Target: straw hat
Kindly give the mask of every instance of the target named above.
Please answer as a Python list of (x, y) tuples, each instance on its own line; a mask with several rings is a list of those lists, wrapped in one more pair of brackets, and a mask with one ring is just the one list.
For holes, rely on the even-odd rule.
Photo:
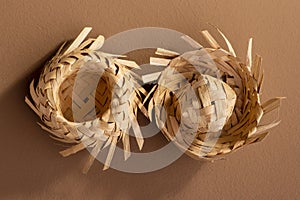
[[(269, 129), (279, 124), (278, 120), (264, 124), (260, 123), (261, 119), (269, 112), (278, 108), (282, 98), (274, 98), (262, 104), (260, 100), (262, 81), (263, 83), (263, 72), (261, 68), (262, 58), (257, 54), (252, 62), (252, 39), (249, 40), (247, 59), (245, 63), (239, 60), (234, 51), (231, 45), (223, 33), (219, 31), (225, 40), (228, 47), (229, 51), (223, 49), (207, 31), (202, 32), (212, 48), (204, 48), (199, 44), (186, 36), (182, 38), (198, 49), (181, 55), (176, 52), (159, 48), (157, 49), (156, 54), (165, 58), (156, 57), (150, 59), (152, 65), (165, 65), (166, 67), (159, 77), (158, 82), (149, 93), (146, 100), (150, 98), (148, 110), (150, 116), (152, 120), (156, 120), (157, 124), (167, 139), (172, 141), (189, 155), (194, 158), (212, 158), (218, 155), (226, 154), (245, 145), (262, 140), (268, 133)], [(153, 108), (155, 111), (155, 116), (151, 116)]]
[(67, 49), (62, 46), (54, 57), (45, 66), (37, 82), (32, 81), (30, 88), (30, 92), (31, 100), (26, 97), (25, 101), (35, 112), (40, 117), (43, 122), (38, 124), (45, 130), (51, 133), (53, 138), (65, 143), (74, 143), (75, 145), (61, 152), (62, 156), (67, 156), (89, 147), (91, 148), (91, 154), (83, 170), (86, 174), (98, 153), (104, 148), (110, 146), (108, 155), (106, 159), (104, 169), (109, 167), (117, 143), (121, 140), (123, 144), (125, 160), (130, 156), (129, 129), (132, 128), (140, 150), (143, 145), (143, 138), (136, 118), (138, 106), (146, 116), (147, 112), (141, 102), (142, 95), (146, 95), (145, 90), (136, 82), (136, 76), (130, 69), (139, 67), (135, 62), (119, 59), (123, 56), (109, 54), (99, 51), (104, 41), (104, 37), (100, 35), (97, 39), (90, 39), (83, 41), (92, 28), (85, 28)]

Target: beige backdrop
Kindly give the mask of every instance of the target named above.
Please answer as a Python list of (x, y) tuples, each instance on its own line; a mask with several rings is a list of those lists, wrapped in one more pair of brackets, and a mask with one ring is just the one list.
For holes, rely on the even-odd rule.
[[(0, 123), (1, 139), (0, 160), (0, 199), (181, 199), (299, 199), (300, 177), (299, 169), (300, 163), (299, 152), (300, 148), (299, 93), (299, 63), (300, 35), (299, 31), (300, 3), (296, 0), (242, 0), (222, 0), (218, 1), (204, 0), (140, 1), (86, 0), (74, 1), (46, 0), (0, 0), (0, 68)], [(48, 137), (47, 133), (41, 130), (35, 123), (38, 119), (30, 109), (23, 102), (32, 73), (39, 69), (61, 42), (75, 37), (84, 26), (93, 26), (92, 37), (102, 33), (106, 37), (131, 28), (150, 26), (156, 26), (174, 29), (192, 36), (203, 44), (207, 45), (199, 33), (202, 29), (213, 29), (205, 23), (210, 22), (220, 27), (231, 40), (238, 54), (244, 59), (248, 37), (254, 36), (254, 51), (263, 56), (266, 77), (264, 86), (263, 99), (279, 96), (289, 97), (284, 102), (280, 113), (282, 122), (263, 142), (249, 146), (230, 155), (224, 160), (213, 163), (203, 163), (183, 156), (173, 164), (161, 170), (146, 174), (127, 174), (111, 169), (102, 173), (102, 164), (95, 162), (87, 176), (80, 173), (88, 153), (84, 152), (63, 159), (58, 153), (63, 147)], [(163, 137), (158, 137), (157, 141), (163, 140)]]

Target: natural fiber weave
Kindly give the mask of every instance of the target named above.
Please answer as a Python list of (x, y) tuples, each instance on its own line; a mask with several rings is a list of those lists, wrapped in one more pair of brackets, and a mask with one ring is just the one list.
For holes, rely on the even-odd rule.
[(35, 87), (33, 80), (30, 86), (31, 101), (26, 96), (25, 100), (41, 119), (44, 124), (39, 124), (41, 127), (52, 134), (54, 139), (67, 143), (78, 143), (60, 153), (64, 156), (68, 156), (88, 147), (92, 148), (91, 154), (83, 170), (86, 173), (101, 149), (110, 146), (109, 152), (105, 164), (104, 169), (108, 168), (118, 141), (122, 140), (124, 151), (125, 160), (130, 156), (129, 129), (133, 128), (136, 139), (141, 150), (143, 143), (143, 138), (136, 118), (137, 112), (137, 108), (140, 107), (143, 113), (147, 113), (141, 102), (141, 93), (146, 94), (143, 88), (137, 83), (135, 75), (130, 69), (139, 67), (134, 62), (120, 59), (118, 55), (112, 55), (99, 51), (104, 41), (103, 35), (95, 39), (89, 39), (84, 42), (83, 41), (92, 28), (85, 28), (69, 47), (64, 50), (62, 46), (50, 62), (46, 64)]
[[(42, 128), (51, 133), (53, 138), (62, 142), (76, 144), (61, 152), (64, 157), (73, 154), (88, 147), (92, 149), (91, 154), (83, 170), (86, 173), (101, 150), (110, 146), (104, 169), (109, 167), (118, 141), (122, 139), (125, 161), (130, 155), (129, 129), (133, 129), (140, 150), (144, 142), (136, 116), (139, 108), (146, 116), (150, 115), (150, 119), (155, 119), (157, 124), (167, 138), (171, 140), (193, 158), (209, 158), (228, 153), (245, 145), (262, 140), (268, 133), (269, 129), (279, 124), (279, 120), (265, 124), (260, 123), (267, 113), (280, 107), (281, 98), (274, 98), (262, 104), (260, 100), (263, 72), (261, 68), (262, 58), (257, 54), (252, 62), (252, 40), (250, 38), (246, 63), (240, 61), (226, 37), (221, 33), (228, 47), (229, 51), (224, 50), (206, 30), (202, 33), (213, 48), (204, 48), (190, 38), (184, 37), (190, 44), (198, 49), (181, 55), (175, 52), (158, 48), (156, 53), (166, 58), (151, 58), (151, 63), (167, 66), (159, 77), (158, 83), (148, 95), (144, 89), (137, 82), (138, 76), (132, 72), (131, 68), (140, 68), (135, 62), (121, 59), (121, 55), (113, 55), (99, 51), (105, 39), (102, 35), (95, 39), (84, 40), (92, 28), (85, 28), (69, 47), (62, 46), (54, 57), (45, 66), (36, 84), (32, 81), (30, 88), (31, 99), (25, 98), (26, 103), (32, 108), (41, 119), (43, 124), (38, 123)], [(142, 98), (147, 95), (145, 102), (150, 98), (148, 111), (143, 107)], [(147, 80), (154, 80), (151, 76), (147, 75)], [(151, 117), (153, 108), (156, 116)]]
[[(260, 100), (262, 81), (263, 83), (263, 72), (261, 68), (262, 58), (256, 55), (252, 63), (252, 39), (250, 39), (246, 63), (241, 62), (236, 56), (234, 51), (231, 45), (225, 36), (220, 32), (228, 46), (229, 52), (223, 49), (207, 31), (202, 31), (203, 34), (213, 48), (202, 48), (202, 46), (194, 43), (198, 50), (179, 55), (178, 53), (162, 49), (157, 49), (157, 54), (168, 58), (169, 59), (151, 58), (152, 64), (166, 64), (166, 68), (161, 74), (159, 78), (158, 83), (146, 97), (150, 99), (148, 112), (151, 114), (154, 107), (155, 111), (155, 119), (157, 124), (160, 128), (167, 139), (171, 140), (188, 154), (194, 158), (211, 158), (219, 155), (226, 154), (236, 149), (248, 144), (260, 141), (268, 134), (269, 129), (279, 124), (279, 120), (264, 125), (260, 124), (261, 119), (268, 113), (273, 110), (279, 108), (280, 104), (281, 98), (275, 98), (261, 104)], [(193, 43), (189, 38), (189, 42)]]

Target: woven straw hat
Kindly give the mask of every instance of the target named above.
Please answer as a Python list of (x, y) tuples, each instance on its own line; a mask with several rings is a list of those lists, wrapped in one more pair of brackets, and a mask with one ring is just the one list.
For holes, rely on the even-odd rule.
[[(160, 128), (168, 140), (174, 141), (177, 146), (193, 158), (212, 158), (218, 155), (226, 154), (245, 145), (262, 140), (268, 133), (269, 129), (279, 124), (279, 121), (263, 124), (260, 123), (261, 119), (269, 112), (279, 107), (282, 98), (274, 98), (262, 104), (260, 100), (262, 81), (263, 83), (263, 72), (261, 68), (262, 58), (256, 55), (252, 63), (252, 39), (249, 40), (247, 59), (246, 63), (239, 60), (227, 38), (219, 31), (227, 44), (229, 51), (223, 49), (207, 31), (202, 32), (212, 48), (204, 48), (186, 35), (184, 39), (191, 43), (197, 50), (185, 53), (181, 55), (173, 51), (162, 49), (157, 49), (156, 54), (165, 57), (163, 58), (156, 57), (151, 59), (151, 64), (158, 65), (165, 65), (166, 67), (159, 77), (157, 84), (148, 95), (146, 100), (150, 98), (148, 111), (152, 120), (156, 119), (156, 123)], [(153, 108), (155, 111), (155, 117), (151, 116)]]
[(26, 97), (25, 101), (35, 112), (41, 119), (43, 123), (39, 125), (45, 130), (51, 133), (53, 138), (65, 143), (74, 143), (75, 145), (61, 152), (62, 156), (68, 156), (88, 147), (92, 149), (91, 154), (83, 170), (86, 174), (101, 149), (110, 146), (108, 155), (106, 159), (104, 169), (109, 167), (117, 142), (121, 140), (123, 144), (125, 160), (130, 156), (129, 129), (132, 128), (140, 150), (143, 145), (143, 138), (136, 118), (138, 106), (145, 115), (148, 113), (141, 103), (142, 94), (146, 95), (145, 90), (136, 82), (136, 76), (130, 69), (139, 67), (135, 62), (119, 59), (123, 56), (109, 54), (99, 51), (104, 41), (104, 37), (100, 36), (96, 39), (90, 39), (83, 41), (92, 28), (85, 28), (67, 49), (62, 46), (54, 57), (45, 66), (41, 74), (39, 79), (36, 83), (32, 82), (30, 86), (30, 90), (31, 100)]

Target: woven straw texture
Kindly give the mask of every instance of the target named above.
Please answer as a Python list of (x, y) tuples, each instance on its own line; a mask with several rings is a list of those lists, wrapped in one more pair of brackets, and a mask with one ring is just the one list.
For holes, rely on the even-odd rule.
[(61, 152), (62, 156), (67, 156), (89, 147), (91, 148), (91, 153), (83, 170), (84, 174), (88, 171), (98, 153), (103, 149), (109, 146), (109, 152), (105, 164), (104, 169), (108, 168), (118, 141), (122, 141), (124, 150), (125, 161), (130, 155), (129, 129), (132, 128), (140, 150), (143, 145), (143, 138), (136, 117), (139, 106), (145, 115), (148, 115), (141, 102), (142, 95), (146, 94), (144, 90), (136, 81), (136, 75), (130, 70), (133, 68), (139, 68), (134, 62), (120, 59), (118, 55), (112, 55), (99, 51), (104, 41), (103, 35), (93, 39), (84, 40), (92, 28), (85, 28), (69, 47), (60, 49), (50, 62), (45, 65), (44, 69), (35, 85), (33, 81), (30, 86), (30, 91), (31, 99), (25, 98), (26, 103), (32, 108), (41, 119), (43, 123), (38, 123), (42, 128), (51, 133), (54, 139), (67, 143), (75, 143), (75, 145)]
[(263, 80), (263, 72), (261, 68), (262, 60), (260, 56), (256, 55), (252, 63), (252, 39), (249, 40), (249, 44), (247, 56), (247, 61), (244, 63), (238, 59), (230, 43), (223, 33), (219, 31), (227, 44), (229, 51), (222, 49), (216, 41), (207, 31), (202, 31), (203, 34), (212, 48), (205, 48), (188, 38), (188, 41), (194, 46), (198, 48), (198, 50), (187, 52), (182, 55), (168, 50), (161, 49), (157, 49), (157, 54), (165, 57), (163, 58), (152, 58), (153, 64), (166, 64), (166, 68), (161, 74), (157, 84), (148, 95), (147, 99), (150, 98), (148, 111), (151, 115), (153, 108), (155, 111), (155, 116), (153, 117), (167, 139), (172, 141), (189, 155), (194, 158), (214, 158), (218, 155), (226, 154), (245, 145), (262, 140), (268, 133), (270, 128), (279, 124), (278, 120), (268, 123), (260, 124), (261, 119), (269, 112), (278, 108), (282, 98), (274, 98), (264, 103), (260, 103), (261, 88)]
[[(202, 32), (212, 48), (204, 48), (187, 36), (182, 37), (198, 50), (179, 54), (175, 52), (158, 48), (156, 54), (165, 58), (151, 58), (150, 63), (167, 66), (160, 75), (156, 84), (148, 94), (138, 83), (139, 78), (131, 69), (140, 67), (134, 62), (120, 58), (124, 56), (110, 54), (99, 51), (104, 42), (104, 37), (100, 35), (97, 39), (84, 40), (92, 28), (85, 28), (79, 35), (68, 47), (62, 46), (57, 53), (45, 66), (37, 82), (31, 81), (30, 90), (31, 98), (25, 98), (26, 103), (35, 111), (42, 121), (39, 125), (45, 130), (51, 133), (53, 138), (62, 142), (76, 144), (61, 152), (62, 156), (67, 156), (89, 147), (91, 152), (82, 172), (87, 173), (94, 160), (102, 149), (109, 147), (108, 153), (104, 166), (104, 170), (109, 168), (118, 141), (122, 141), (125, 160), (130, 156), (129, 130), (132, 129), (139, 148), (142, 149), (144, 141), (137, 119), (138, 108), (147, 117), (154, 120), (168, 140), (174, 141), (177, 146), (193, 158), (213, 158), (218, 155), (226, 154), (245, 145), (262, 140), (268, 134), (269, 129), (279, 124), (278, 120), (264, 124), (260, 123), (267, 113), (280, 107), (281, 98), (274, 98), (264, 103), (260, 102), (261, 89), (263, 80), (262, 59), (258, 54), (252, 60), (252, 38), (249, 42), (246, 63), (240, 61), (227, 38), (219, 31), (228, 46), (228, 51), (223, 49), (207, 31)], [(149, 102), (147, 111), (142, 102)], [(150, 74), (150, 80), (157, 79)], [(154, 116), (151, 115), (154, 108)]]

